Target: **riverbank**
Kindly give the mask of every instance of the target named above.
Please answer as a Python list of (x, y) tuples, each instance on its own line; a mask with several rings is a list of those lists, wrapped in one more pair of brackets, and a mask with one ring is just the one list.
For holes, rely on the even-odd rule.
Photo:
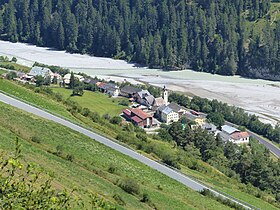
[(270, 123), (275, 126), (280, 120), (280, 82), (276, 82), (264, 80), (250, 79), (243, 78), (236, 76), (229, 76), (213, 75), (208, 73), (196, 72), (189, 70), (168, 72), (155, 69), (139, 68), (132, 64), (129, 64), (124, 61), (106, 58), (92, 57), (87, 55), (71, 54), (61, 51), (57, 51), (46, 48), (38, 47), (20, 43), (13, 43), (0, 41), (0, 55), (7, 55), (11, 57), (16, 56), (20, 64), (31, 66), (35, 61), (50, 65), (56, 65), (70, 69), (76, 72), (83, 72), (89, 75), (96, 76), (110, 80), (122, 81), (126, 80), (132, 83), (147, 83), (161, 87), (165, 85), (171, 90), (181, 92), (191, 96), (195, 95), (210, 99), (216, 99), (225, 102), (229, 104), (238, 106), (244, 109), (248, 112), (258, 115), (263, 122)]

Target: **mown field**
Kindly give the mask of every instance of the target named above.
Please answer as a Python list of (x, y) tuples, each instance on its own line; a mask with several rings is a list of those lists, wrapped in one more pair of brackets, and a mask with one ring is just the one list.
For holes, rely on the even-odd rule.
[(128, 101), (128, 99), (121, 97), (113, 98), (109, 98), (109, 96), (99, 92), (85, 91), (84, 92), (83, 96), (71, 96), (72, 92), (72, 90), (63, 88), (53, 88), (53, 91), (62, 94), (64, 99), (70, 98), (81, 106), (85, 108), (87, 108), (93, 112), (98, 112), (101, 116), (105, 114), (109, 114), (111, 116), (117, 116), (123, 112), (121, 111), (127, 107), (120, 105), (119, 104), (120, 101), (124, 100)]
[(12, 62), (6, 62), (2, 61), (1, 63), (0, 61), (0, 67), (12, 70), (20, 71), (28, 73), (31, 69), (30, 67), (25, 66)]
[[(112, 150), (100, 144), (89, 138), (60, 125), (29, 114), (4, 104), (0, 102), (0, 144), (1, 150), (9, 151), (13, 151), (15, 138), (19, 136), (22, 149), (23, 159), (39, 164), (46, 172), (53, 173), (55, 179), (54, 186), (60, 189), (67, 188), (67, 189), (78, 188), (77, 194), (86, 200), (88, 191), (96, 193), (107, 201), (118, 206), (118, 208), (133, 209), (151, 209), (151, 205), (155, 205), (159, 209), (228, 209), (227, 207), (215, 201), (201, 195), (189, 189), (175, 181), (148, 167), (126, 156)], [(125, 192), (115, 184), (120, 180), (123, 180), (126, 176), (135, 180), (140, 186), (140, 191), (139, 195), (132, 195)], [(144, 193), (148, 194), (151, 200), (151, 204), (140, 202), (141, 196)], [(125, 205), (119, 205), (113, 197), (117, 195), (124, 201)], [(53, 154), (59, 145), (61, 149), (61, 157)], [(72, 155), (74, 158), (73, 162), (69, 161), (64, 158), (67, 155)], [(109, 173), (108, 169), (113, 166), (115, 168), (114, 172)], [(36, 138), (36, 143), (31, 140)]]
[[(241, 184), (236, 180), (228, 178), (226, 176), (207, 164), (199, 160), (199, 164), (205, 168), (205, 172), (200, 172), (186, 168), (187, 167), (182, 167), (182, 171), (187, 174), (191, 175), (209, 185), (241, 200), (249, 203), (257, 207), (263, 209), (265, 206), (265, 209), (277, 209), (263, 200), (255, 197), (250, 193), (246, 193), (245, 189), (245, 185)], [(108, 135), (115, 138), (120, 129), (116, 126), (111, 125), (111, 128), (106, 125), (101, 125), (79, 115), (75, 115), (75, 117), (68, 112), (66, 107), (61, 103), (55, 101), (46, 96), (27, 89), (10, 81), (4, 80), (0, 80), (0, 91), (4, 85), (10, 94), (21, 92), (21, 94), (17, 94), (18, 97), (36, 104), (40, 106), (43, 104), (43, 107), (55, 113), (59, 113), (66, 117), (70, 115), (72, 120), (73, 119), (79, 123), (83, 123), (92, 128)], [(165, 142), (152, 140), (149, 146), (155, 149), (164, 153), (172, 154), (178, 152), (173, 146), (172, 144)], [(147, 156), (158, 159), (157, 155), (151, 154), (146, 154)], [(105, 97), (110, 100), (112, 100), (102, 94), (101, 97)], [(25, 94), (26, 91), (29, 94)], [(68, 145), (67, 143), (64, 144)]]

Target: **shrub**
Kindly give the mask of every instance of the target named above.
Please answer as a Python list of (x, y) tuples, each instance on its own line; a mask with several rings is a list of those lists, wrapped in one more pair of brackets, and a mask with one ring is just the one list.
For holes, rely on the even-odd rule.
[(179, 169), (181, 168), (179, 164), (177, 159), (175, 157), (168, 154), (166, 154), (162, 159), (163, 163), (164, 163), (172, 167)]
[(34, 142), (40, 144), (41, 142), (42, 141), (38, 138), (40, 137), (34, 136), (30, 139)]
[(121, 100), (119, 103), (119, 105), (125, 106), (129, 106), (129, 102), (126, 100)]
[(74, 155), (70, 154), (67, 154), (66, 158), (68, 161), (73, 162), (74, 160)]
[(119, 125), (122, 121), (122, 118), (118, 116), (114, 116), (110, 121), (110, 123)]
[(139, 140), (146, 142), (147, 142), (147, 135), (143, 133), (137, 133), (136, 136)]
[(125, 202), (120, 195), (116, 194), (114, 194), (113, 197), (118, 204), (123, 206), (127, 204)]
[(138, 184), (134, 179), (130, 178), (127, 178), (123, 180), (118, 183), (118, 186), (124, 190), (126, 192), (130, 194), (139, 194), (140, 190), (140, 186)]
[(148, 194), (146, 193), (144, 193), (141, 200), (140, 201), (145, 203), (150, 202), (150, 198)]
[(108, 172), (113, 174), (114, 173), (117, 171), (117, 166), (111, 164), (108, 169)]

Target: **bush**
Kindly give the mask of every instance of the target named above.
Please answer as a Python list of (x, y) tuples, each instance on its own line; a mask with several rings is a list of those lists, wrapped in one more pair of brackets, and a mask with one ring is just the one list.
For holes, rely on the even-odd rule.
[(34, 142), (40, 144), (41, 142), (42, 141), (38, 138), (40, 137), (34, 136), (30, 139)]
[(119, 103), (119, 105), (125, 106), (129, 106), (129, 102), (126, 100), (121, 100)]
[(162, 159), (163, 163), (164, 163), (172, 167), (179, 169), (181, 168), (179, 164), (177, 159), (175, 157), (168, 154), (166, 154)]
[(120, 195), (116, 194), (114, 195), (113, 196), (113, 197), (118, 204), (122, 206), (126, 205), (125, 201), (124, 201)]
[(66, 158), (68, 161), (73, 162), (74, 160), (74, 155), (70, 154), (67, 154)]
[(110, 165), (108, 169), (108, 172), (113, 174), (114, 173), (117, 171), (117, 166), (113, 165)]
[(147, 135), (143, 133), (137, 133), (136, 136), (139, 140), (146, 142), (147, 142)]
[(144, 193), (141, 200), (140, 201), (145, 203), (150, 202), (150, 198), (148, 194), (146, 193)]
[(110, 123), (119, 125), (122, 121), (122, 118), (118, 116), (114, 116), (110, 121)]
[(130, 194), (139, 194), (140, 190), (140, 186), (138, 184), (134, 179), (130, 178), (127, 178), (123, 180), (118, 183), (118, 186), (124, 190), (126, 192)]

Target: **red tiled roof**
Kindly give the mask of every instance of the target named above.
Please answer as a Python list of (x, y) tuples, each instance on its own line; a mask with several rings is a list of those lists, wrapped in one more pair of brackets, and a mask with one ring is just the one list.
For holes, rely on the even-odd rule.
[(106, 84), (107, 83), (99, 82), (95, 84), (100, 88), (104, 87)]
[(123, 113), (128, 116), (132, 115), (131, 114), (131, 110), (127, 109), (123, 110)]
[(135, 115), (142, 119), (146, 119), (152, 117), (151, 115), (138, 108), (134, 108), (136, 109), (132, 109), (131, 112)]
[(250, 136), (248, 133), (249, 132), (236, 132), (234, 133), (230, 136), (234, 139), (241, 139), (246, 138)]
[(143, 120), (138, 117), (139, 116), (135, 116), (131, 118), (131, 120), (137, 123), (139, 123), (143, 121)]

